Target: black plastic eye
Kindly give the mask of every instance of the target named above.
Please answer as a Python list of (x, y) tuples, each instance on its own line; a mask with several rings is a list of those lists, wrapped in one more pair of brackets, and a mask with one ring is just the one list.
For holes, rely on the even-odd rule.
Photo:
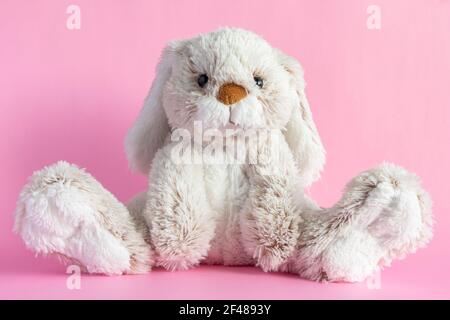
[(206, 74), (202, 74), (198, 77), (197, 81), (198, 85), (202, 88), (206, 85), (209, 79), (207, 75)]
[(254, 79), (255, 82), (258, 87), (263, 88), (264, 82), (262, 78), (257, 76), (255, 76)]

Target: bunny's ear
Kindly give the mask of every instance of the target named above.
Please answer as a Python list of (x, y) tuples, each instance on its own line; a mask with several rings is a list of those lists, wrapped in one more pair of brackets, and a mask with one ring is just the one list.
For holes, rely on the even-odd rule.
[(295, 105), (293, 106), (292, 113), (284, 134), (287, 142), (291, 149), (304, 182), (305, 186), (309, 186), (313, 182), (318, 179), (325, 162), (325, 151), (313, 120), (310, 108), (305, 93), (305, 84), (303, 76), (303, 71), (301, 65), (293, 58), (279, 52), (279, 57), (281, 65), (291, 74), (291, 84), (292, 88), (295, 93)]
[(162, 101), (163, 90), (166, 82), (170, 78), (173, 61), (176, 53), (177, 42), (172, 42), (163, 51), (160, 61), (156, 70), (156, 76), (138, 117), (129, 131), (125, 140), (125, 147), (128, 160), (131, 168), (145, 174), (149, 172), (152, 160), (156, 152), (162, 147), (164, 142), (170, 131), (167, 117), (163, 108)]

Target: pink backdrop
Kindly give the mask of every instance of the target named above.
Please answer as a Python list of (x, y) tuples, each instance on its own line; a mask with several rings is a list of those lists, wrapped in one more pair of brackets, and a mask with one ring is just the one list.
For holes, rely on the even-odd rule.
[[(425, 0), (267, 1), (257, 0), (233, 1), (189, 0), (184, 1), (52, 0), (29, 1), (1, 0), (0, 5), (0, 177), (0, 293), (1, 297), (118, 298), (364, 298), (450, 298), (449, 257), (450, 228), (449, 174), (450, 164), (450, 0)], [(251, 268), (204, 267), (187, 272), (173, 273), (158, 271), (145, 276), (108, 278), (99, 276), (83, 276), (81, 290), (67, 290), (65, 268), (48, 259), (35, 259), (18, 237), (12, 234), (13, 212), (18, 194), (31, 172), (62, 158), (86, 168), (120, 199), (125, 200), (145, 188), (146, 179), (129, 172), (123, 149), (123, 137), (137, 114), (152, 79), (160, 51), (169, 39), (188, 37), (215, 29), (221, 26), (237, 26), (250, 29), (262, 35), (273, 44), (302, 61), (306, 73), (307, 91), (315, 119), (328, 153), (327, 164), (322, 179), (310, 191), (322, 206), (329, 206), (337, 200), (344, 185), (352, 176), (385, 160), (400, 164), (422, 176), (424, 187), (432, 194), (436, 220), (435, 237), (428, 248), (384, 271), (380, 290), (369, 290), (365, 284), (316, 284), (290, 275), (266, 274)], [(66, 9), (69, 4), (77, 4), (81, 10), (81, 30), (68, 30)], [(381, 30), (368, 30), (366, 9), (371, 3), (381, 7)]]

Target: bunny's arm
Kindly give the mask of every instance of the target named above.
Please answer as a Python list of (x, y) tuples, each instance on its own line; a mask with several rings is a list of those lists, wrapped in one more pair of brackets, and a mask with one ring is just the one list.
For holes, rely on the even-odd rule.
[(275, 271), (288, 260), (295, 248), (299, 234), (298, 226), (300, 217), (297, 200), (295, 196), (299, 188), (297, 171), (292, 154), (281, 132), (277, 135), (272, 132), (270, 140), (259, 139), (257, 146), (258, 159), (255, 164), (249, 164), (247, 172), (250, 182), (249, 197), (241, 215), (241, 229), (243, 241), (246, 251), (256, 259), (257, 264), (265, 271)]
[(170, 144), (159, 150), (155, 156), (149, 178), (149, 187), (146, 206), (143, 215), (150, 229), (151, 242), (157, 255), (157, 264), (169, 270), (187, 269), (198, 264), (207, 254), (211, 240), (214, 234), (215, 224), (212, 211), (207, 201), (203, 173), (203, 166), (199, 164), (192, 164), (182, 159), (175, 160), (174, 146)]

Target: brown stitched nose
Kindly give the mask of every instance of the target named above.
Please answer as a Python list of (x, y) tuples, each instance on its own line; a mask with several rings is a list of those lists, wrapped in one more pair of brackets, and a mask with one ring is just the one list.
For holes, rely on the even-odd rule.
[(226, 105), (231, 105), (238, 102), (247, 96), (247, 92), (245, 88), (239, 85), (233, 83), (229, 83), (221, 86), (218, 93), (217, 98), (219, 101)]

